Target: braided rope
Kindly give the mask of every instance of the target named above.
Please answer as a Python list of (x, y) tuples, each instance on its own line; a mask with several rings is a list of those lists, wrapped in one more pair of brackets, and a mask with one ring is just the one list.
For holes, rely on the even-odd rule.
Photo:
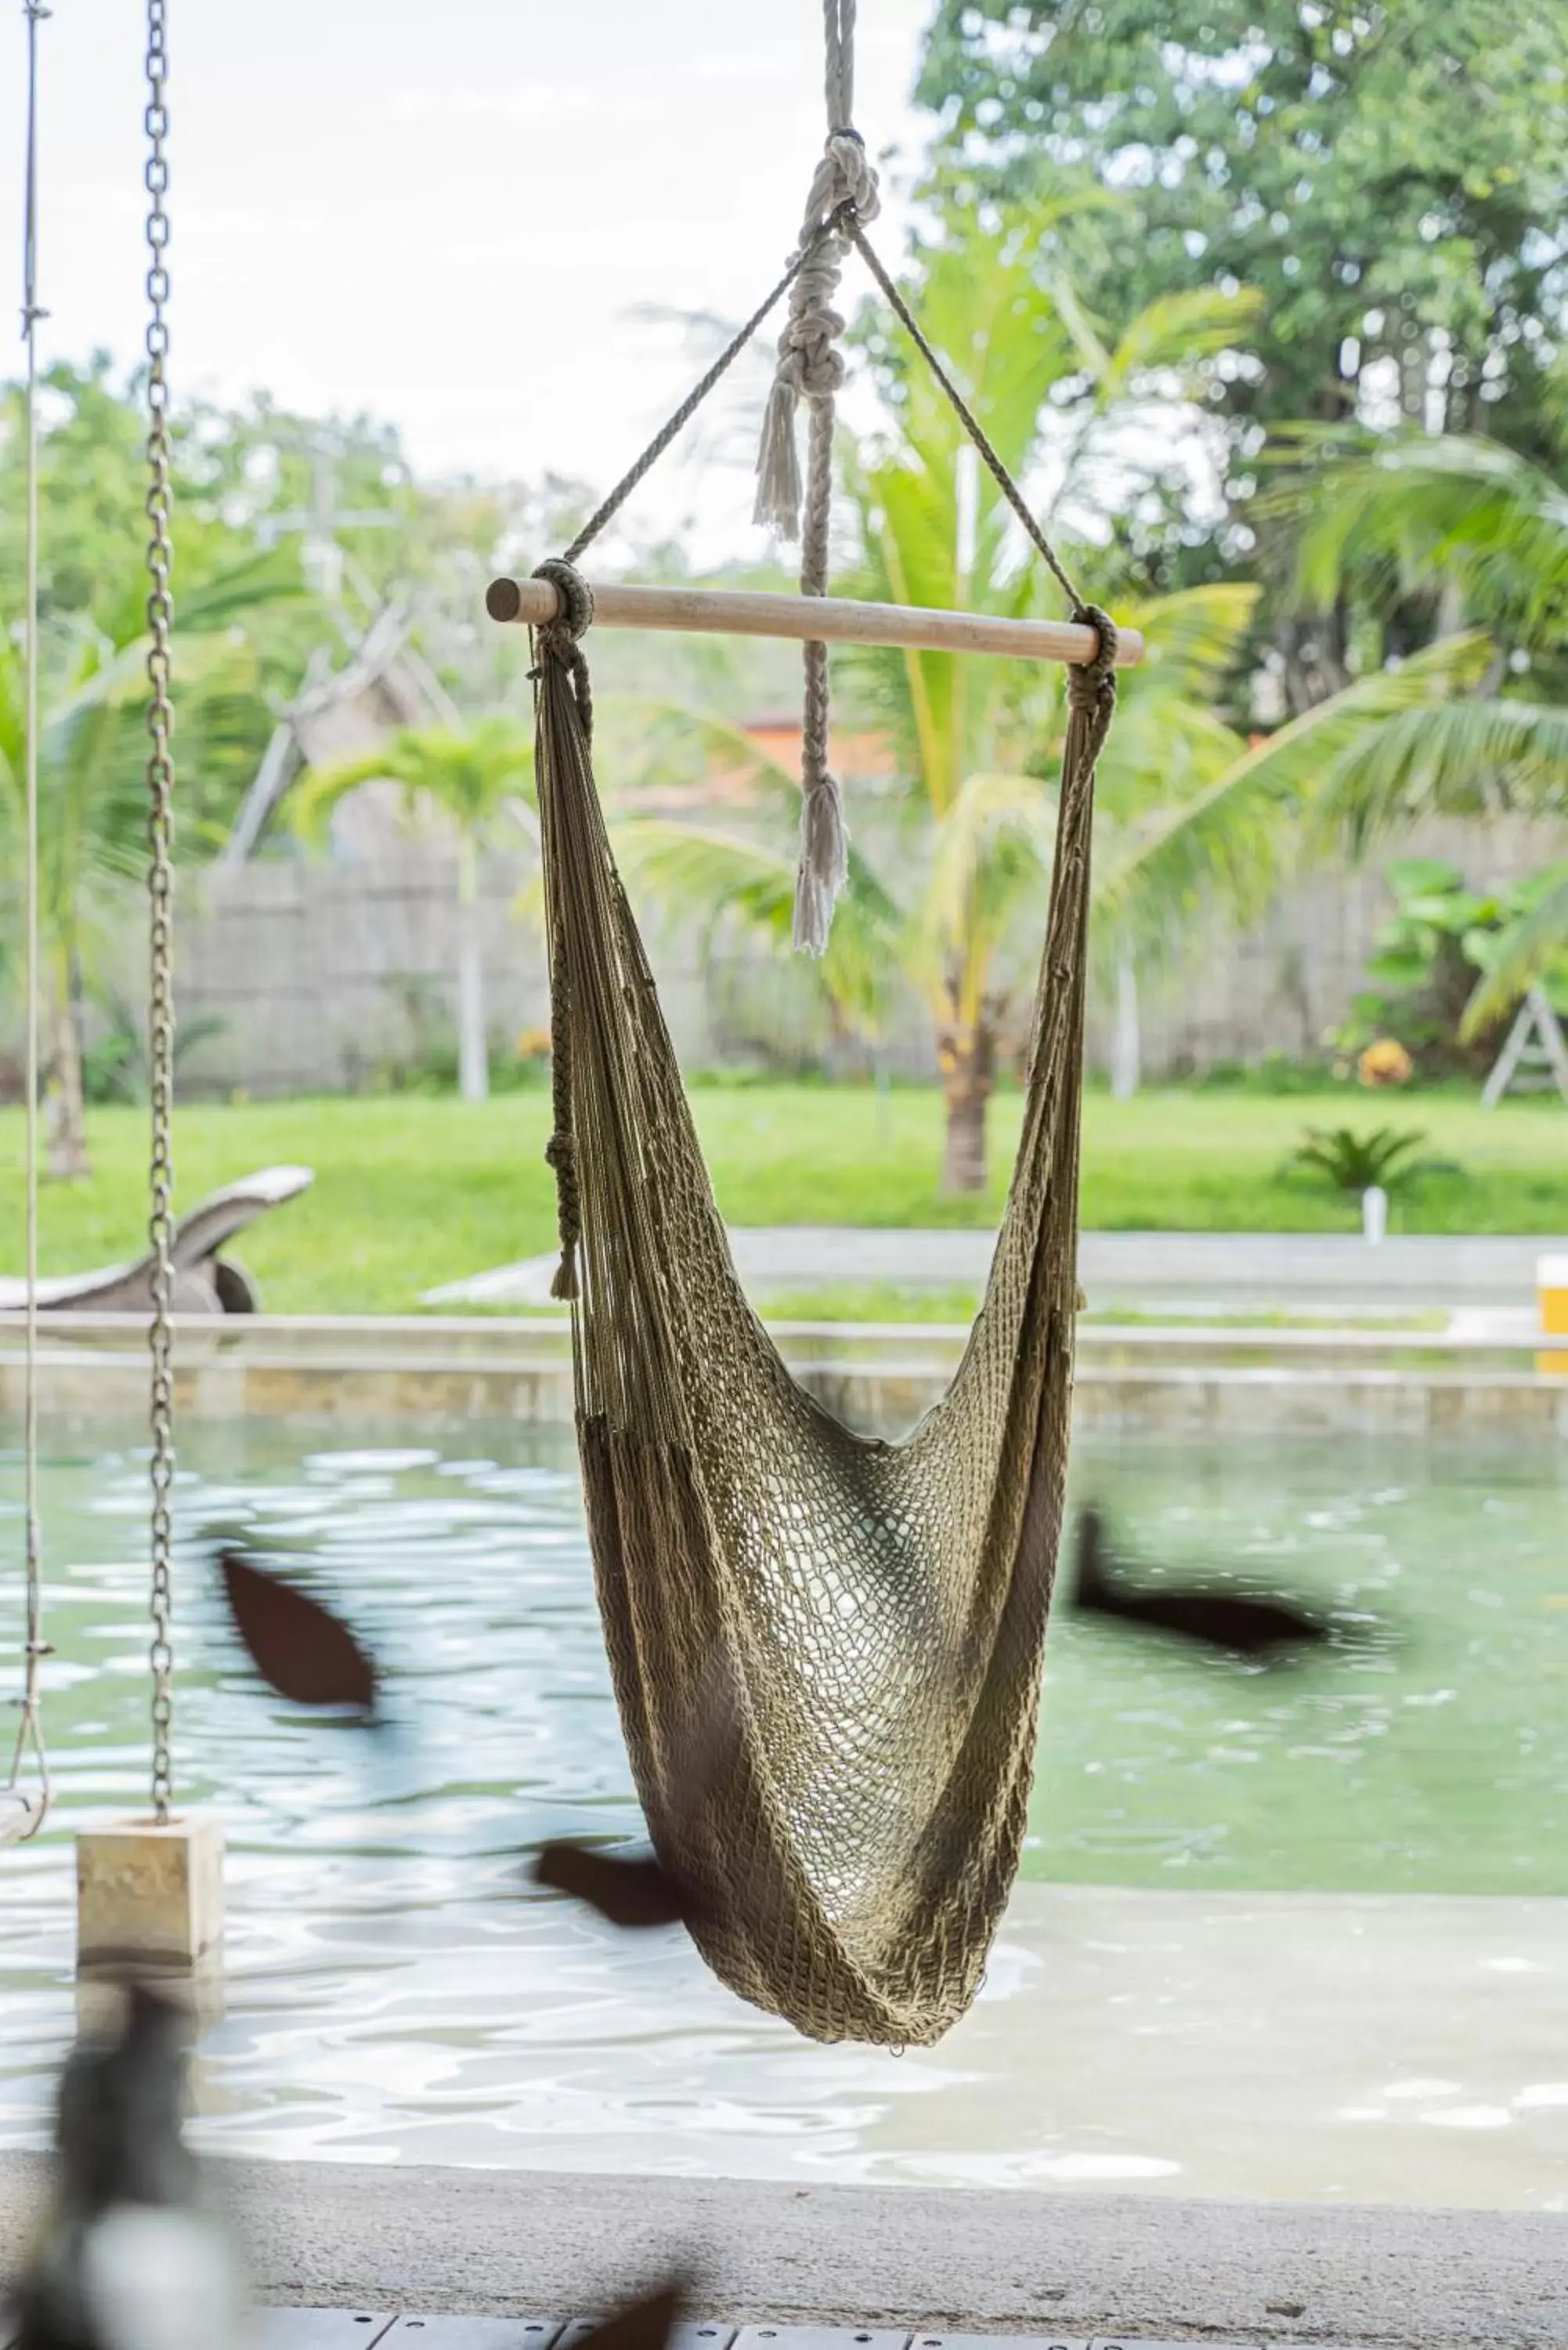
[(574, 565), (610, 522), (729, 370), (756, 332), (814, 256), (817, 244), (829, 233), (827, 224), (803, 244), (792, 256), (782, 276), (680, 404), (577, 533), (561, 559)]

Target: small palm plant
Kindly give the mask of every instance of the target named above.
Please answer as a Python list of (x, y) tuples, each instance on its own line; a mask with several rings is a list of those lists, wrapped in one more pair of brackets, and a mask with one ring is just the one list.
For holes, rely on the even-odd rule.
[(1390, 1194), (1410, 1189), (1425, 1176), (1459, 1172), (1452, 1164), (1413, 1157), (1428, 1139), (1424, 1131), (1384, 1127), (1361, 1134), (1347, 1127), (1334, 1129), (1308, 1128), (1303, 1141), (1286, 1160), (1284, 1172), (1303, 1171), (1340, 1192), (1359, 1196), (1374, 1187)]

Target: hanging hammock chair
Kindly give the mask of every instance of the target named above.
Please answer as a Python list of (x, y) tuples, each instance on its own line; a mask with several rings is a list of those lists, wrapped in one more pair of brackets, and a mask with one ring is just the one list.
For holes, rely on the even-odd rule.
[[(583, 644), (594, 603), (574, 561), (744, 342), (753, 320), (562, 559), (491, 591), (493, 618), (555, 615), (534, 628), (538, 785), (553, 1002), (555, 1167), (563, 1253), (556, 1294), (573, 1298), (577, 1428), (599, 1604), (636, 1784), (659, 1856), (688, 1894), (692, 1937), (727, 1986), (815, 2038), (900, 2045), (935, 2042), (974, 1999), (1017, 1866), (1030, 1788), (1044, 1636), (1063, 1513), (1072, 1380), (1085, 947), (1094, 765), (1114, 708), (1117, 633), (1103, 613), (1081, 604), (1003, 468), (863, 238), (867, 207), (827, 174), (784, 289), (854, 243), (912, 333), (1035, 544), (1069, 588), (1076, 625), (1054, 874), (1028, 1063), (1022, 1142), (983, 1305), (950, 1390), (904, 1443), (852, 1433), (793, 1380), (738, 1283), (646, 954), (612, 856), (592, 770), (592, 710)], [(826, 774), (826, 653), (809, 643), (801, 928), (815, 946), (843, 861), (836, 786)], [(833, 400), (806, 384), (812, 423), (803, 587), (822, 593)], [(812, 769), (814, 654), (820, 692), (817, 768)], [(793, 428), (796, 380), (768, 429)], [(634, 617), (639, 590), (618, 590), (620, 617)]]

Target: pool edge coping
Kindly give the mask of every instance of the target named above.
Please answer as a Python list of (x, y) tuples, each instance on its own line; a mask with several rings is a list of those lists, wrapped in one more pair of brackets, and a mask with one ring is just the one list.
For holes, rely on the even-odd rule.
[[(893, 2188), (590, 2173), (213, 2160), (209, 2174), (239, 2226), (262, 2301), (504, 2315), (603, 2305), (685, 2258), (700, 2312), (742, 2323), (898, 2324), (1080, 2337), (1423, 2345), (1426, 2350), (1568, 2343), (1568, 2220), (1557, 2214), (1356, 2205), (1233, 2202), (1023, 2189)], [(47, 2175), (45, 2157), (0, 2153), (0, 2259), (16, 2259)]]

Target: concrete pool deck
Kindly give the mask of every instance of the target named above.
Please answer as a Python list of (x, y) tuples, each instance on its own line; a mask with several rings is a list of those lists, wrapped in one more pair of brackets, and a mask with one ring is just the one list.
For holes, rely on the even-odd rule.
[[(246, 2245), (257, 2293), (265, 2302), (348, 2309), (537, 2314), (601, 2310), (683, 2261), (693, 2279), (696, 2310), (727, 2321), (1026, 2334), (1050, 2345), (1116, 2340), (1397, 2345), (1433, 2350), (1568, 2343), (1568, 2221), (1555, 2217), (1292, 2205), (1055, 2198), (1028, 2193), (784, 2186), (774, 2183), (297, 2165), (226, 2164), (213, 2168)], [(0, 2273), (12, 2272), (37, 2211), (48, 2173), (41, 2157), (0, 2156)]]
[[(1334, 1433), (1440, 1438), (1461, 1432), (1560, 1442), (1568, 1438), (1568, 1378), (1534, 1368), (1537, 1345), (1562, 1345), (1526, 1326), (1500, 1336), (1474, 1330), (1203, 1326), (1083, 1323), (1078, 1330), (1075, 1412), (1079, 1426), (1120, 1431), (1255, 1435)], [(421, 1420), (437, 1428), (484, 1418), (566, 1427), (573, 1416), (569, 1324), (559, 1313), (546, 1317), (179, 1317), (176, 1336), (176, 1407), (181, 1419), (302, 1418)], [(967, 1326), (774, 1322), (769, 1325), (788, 1366), (820, 1400), (851, 1425), (886, 1436), (903, 1432), (946, 1391), (970, 1335)], [(145, 1412), (146, 1332), (142, 1316), (50, 1316), (41, 1336), (40, 1406), (47, 1423), (126, 1419)], [(18, 1316), (0, 1316), (0, 1420), (23, 1409), (22, 1333)]]

